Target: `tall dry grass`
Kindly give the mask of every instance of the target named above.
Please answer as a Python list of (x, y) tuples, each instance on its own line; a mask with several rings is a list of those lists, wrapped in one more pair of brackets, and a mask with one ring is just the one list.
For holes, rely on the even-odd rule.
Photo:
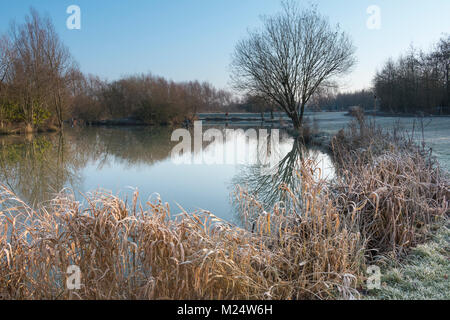
[(333, 156), (338, 173), (333, 187), (335, 191), (336, 206), (342, 215), (350, 215), (357, 207), (359, 211), (358, 218), (361, 232), (369, 238), (367, 250), (371, 251), (372, 256), (387, 254), (395, 255), (404, 253), (411, 247), (426, 240), (433, 228), (447, 218), (449, 213), (450, 185), (447, 173), (441, 169), (438, 162), (424, 144), (418, 145), (413, 141), (414, 131), (409, 135), (401, 133), (397, 127), (392, 131), (387, 131), (366, 120), (363, 115), (357, 115), (355, 120), (347, 130), (342, 130), (332, 141)]
[[(317, 299), (357, 297), (358, 293), (355, 289), (364, 259), (365, 238), (351, 228), (351, 217), (341, 217), (335, 207), (324, 182), (314, 180), (312, 164), (304, 163), (299, 173), (304, 181), (303, 195), (306, 206), (301, 215), (288, 213), (280, 206), (259, 216), (252, 231), (229, 225), (210, 213), (184, 214), (172, 218), (170, 208), (160, 200), (141, 206), (136, 195), (130, 206), (110, 194), (96, 193), (88, 198), (86, 207), (75, 201), (72, 194), (63, 193), (45, 206), (34, 211), (3, 186), (0, 195), (3, 209), (0, 215), (0, 285), (2, 297), (8, 299)], [(66, 289), (66, 271), (69, 265), (78, 265), (82, 271), (81, 290)], [(240, 194), (241, 201), (258, 204), (243, 190)], [(291, 193), (291, 201), (297, 201), (298, 195)]]

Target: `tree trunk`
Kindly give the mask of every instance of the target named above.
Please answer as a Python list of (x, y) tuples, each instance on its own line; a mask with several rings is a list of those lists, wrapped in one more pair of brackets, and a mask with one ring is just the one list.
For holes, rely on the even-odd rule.
[(293, 123), (294, 129), (299, 132), (301, 132), (300, 131), (302, 127), (302, 120), (298, 114), (296, 113), (295, 112), (293, 116), (291, 116), (291, 119)]
[(295, 130), (300, 132), (302, 126), (304, 114), (305, 105), (303, 103), (300, 108), (300, 116), (296, 110), (293, 114), (294, 115), (290, 115), (293, 122), (294, 128)]

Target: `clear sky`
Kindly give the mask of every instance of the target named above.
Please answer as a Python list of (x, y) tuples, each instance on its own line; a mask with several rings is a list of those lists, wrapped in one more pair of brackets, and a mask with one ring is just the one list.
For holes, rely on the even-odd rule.
[[(209, 81), (218, 87), (227, 87), (229, 83), (229, 65), (234, 47), (237, 41), (245, 36), (248, 28), (253, 29), (261, 25), (260, 16), (278, 11), (280, 7), (279, 0), (50, 0), (0, 0), (0, 33), (6, 32), (12, 19), (21, 22), (32, 6), (40, 12), (51, 17), (62, 39), (78, 62), (83, 72), (95, 74), (112, 81), (124, 75), (149, 71), (176, 81), (193, 80)], [(346, 91), (368, 87), (376, 70), (390, 57), (396, 57), (407, 49), (411, 44), (427, 50), (444, 33), (450, 33), (450, 0), (312, 0), (298, 2), (302, 4), (317, 3), (319, 10), (328, 17), (332, 23), (338, 23), (353, 39), (356, 47), (358, 63), (353, 72), (342, 81), (342, 89)], [(66, 10), (69, 5), (78, 5), (81, 9), (81, 30), (67, 30), (66, 25), (67, 15)], [(366, 11), (370, 5), (377, 5), (381, 10), (381, 29), (369, 29), (366, 23), (370, 15)]]

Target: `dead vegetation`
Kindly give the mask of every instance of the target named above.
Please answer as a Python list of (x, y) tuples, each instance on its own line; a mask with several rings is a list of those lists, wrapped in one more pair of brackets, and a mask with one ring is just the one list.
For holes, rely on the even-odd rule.
[(391, 132), (383, 130), (359, 115), (346, 132), (342, 131), (332, 140), (333, 155), (338, 172), (334, 187), (336, 194), (336, 204), (342, 215), (349, 215), (356, 207), (361, 211), (358, 215), (361, 232), (369, 238), (368, 248), (375, 256), (380, 253), (402, 254), (410, 247), (422, 242), (427, 238), (431, 229), (448, 217), (449, 207), (450, 186), (447, 173), (441, 169), (438, 162), (424, 144), (420, 146), (413, 142), (414, 128), (410, 135), (402, 134), (396, 129)]
[[(110, 194), (98, 192), (87, 197), (85, 206), (76, 201), (71, 193), (63, 192), (50, 202), (35, 209), (29, 207), (2, 185), (0, 196), (0, 295), (6, 299), (340, 299), (359, 298), (358, 287), (364, 285), (364, 272), (367, 261), (385, 254), (396, 255), (425, 240), (434, 224), (447, 217), (449, 212), (449, 182), (432, 157), (406, 139), (390, 136), (361, 120), (359, 129), (356, 125), (334, 137), (333, 146), (338, 178), (331, 184), (317, 176), (315, 163), (303, 159), (296, 174), (301, 181), (301, 188), (292, 191), (287, 185), (280, 185), (287, 196), (286, 201), (277, 203), (271, 208), (265, 208), (245, 190), (238, 188), (237, 196), (244, 219), (259, 213), (248, 228), (238, 228), (223, 221), (208, 212), (171, 216), (171, 208), (159, 199), (141, 206), (137, 192), (131, 205)], [(81, 269), (81, 289), (69, 291), (66, 286), (67, 268), (75, 264)]]
[[(1, 230), (0, 239), (2, 249), (0, 253), (0, 285), (3, 297), (10, 299), (309, 299), (357, 296), (356, 280), (363, 261), (364, 237), (359, 233), (350, 231), (344, 218), (340, 217), (329, 198), (324, 184), (314, 182), (310, 168), (306, 164), (301, 174), (309, 188), (304, 195), (307, 206), (302, 216), (289, 214), (279, 206), (259, 217), (253, 232), (229, 225), (208, 212), (197, 214), (184, 214), (170, 218), (170, 208), (159, 200), (148, 204), (145, 209), (140, 206), (136, 195), (131, 206), (109, 194), (97, 193), (88, 198), (89, 206), (83, 207), (65, 192), (38, 210), (31, 209), (3, 187), (1, 195), (3, 210), (0, 217)], [(65, 286), (66, 272), (69, 265), (78, 265), (82, 273), (82, 286), (80, 290), (68, 291)], [(294, 202), (297, 195), (292, 194)]]

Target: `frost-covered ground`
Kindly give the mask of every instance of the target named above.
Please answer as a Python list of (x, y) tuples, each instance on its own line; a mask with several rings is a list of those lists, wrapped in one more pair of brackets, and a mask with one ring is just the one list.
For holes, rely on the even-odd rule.
[[(428, 242), (415, 248), (401, 261), (392, 261), (382, 271), (382, 289), (373, 291), (364, 298), (373, 299), (383, 299), (414, 300), (435, 299), (450, 300), (450, 294), (450, 249), (450, 226), (448, 222), (446, 226), (440, 228)], [(392, 128), (398, 121), (401, 128), (411, 132), (414, 126), (416, 141), (420, 143), (424, 141), (427, 147), (431, 148), (441, 165), (446, 171), (450, 172), (450, 117), (440, 117), (424, 118), (422, 122), (419, 118), (405, 117), (376, 117), (377, 124), (385, 128)], [(319, 129), (333, 134), (345, 126), (351, 118), (341, 113), (316, 113), (311, 119), (316, 118)], [(422, 134), (422, 123), (423, 125), (423, 137)]]
[(450, 300), (450, 282), (448, 278), (450, 274), (450, 234), (449, 223), (447, 226), (440, 228), (430, 241), (413, 249), (407, 257), (399, 262), (393, 260), (387, 268), (382, 269), (382, 285), (380, 290), (371, 291), (366, 298), (370, 299), (405, 300)]

